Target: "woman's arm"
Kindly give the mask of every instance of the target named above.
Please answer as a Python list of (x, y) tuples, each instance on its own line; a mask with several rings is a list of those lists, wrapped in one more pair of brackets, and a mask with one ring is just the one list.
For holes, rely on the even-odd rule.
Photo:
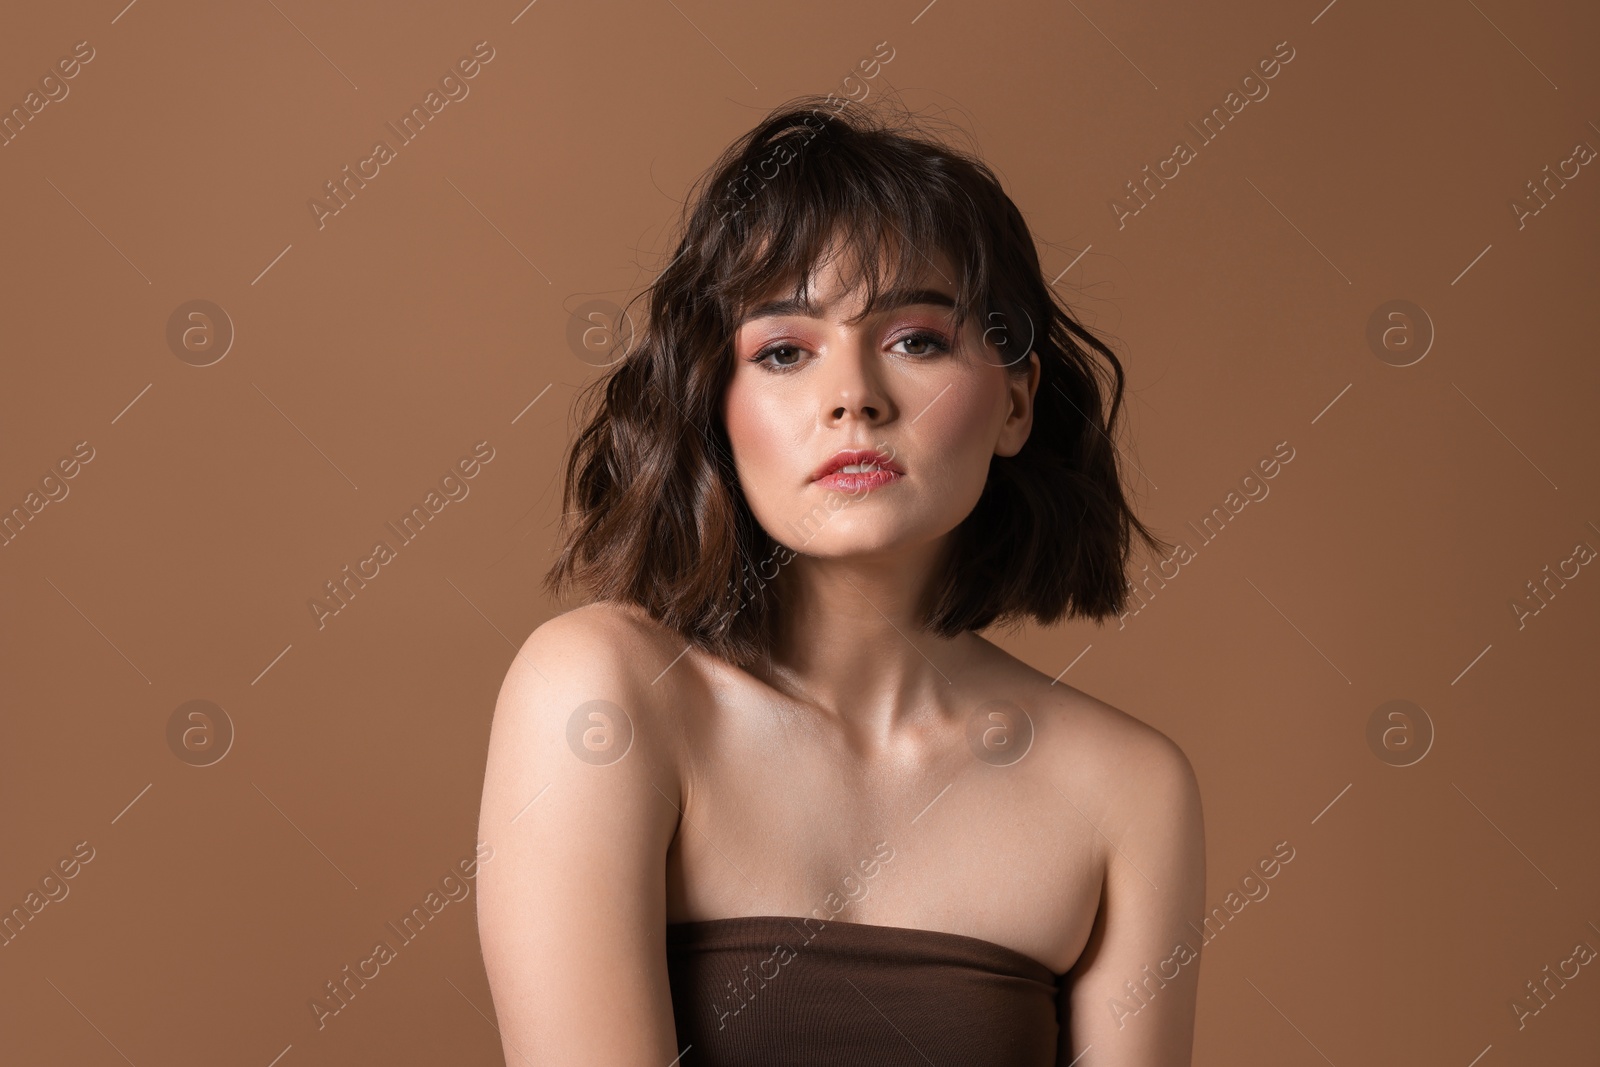
[(1098, 917), (1084, 953), (1072, 971), (1070, 992), (1062, 995), (1070, 1006), (1057, 1063), (1082, 1067), (1186, 1067), (1190, 1064), (1202, 942), (1196, 931), (1204, 913), (1205, 851), (1200, 793), (1192, 767), (1179, 747), (1160, 733), (1145, 727), (1116, 776), (1127, 784), (1099, 827), (1107, 863)]
[[(678, 1056), (665, 956), (665, 858), (677, 825), (683, 794), (672, 749), (649, 702), (655, 695), (634, 669), (643, 648), (603, 610), (580, 609), (544, 623), (525, 641), (501, 688), (492, 724), (478, 833), (495, 851), (478, 875), (478, 928), (507, 1063), (516, 1067), (669, 1065)], [(623, 710), (621, 717), (603, 704), (590, 705), (571, 722), (579, 707), (598, 699)]]

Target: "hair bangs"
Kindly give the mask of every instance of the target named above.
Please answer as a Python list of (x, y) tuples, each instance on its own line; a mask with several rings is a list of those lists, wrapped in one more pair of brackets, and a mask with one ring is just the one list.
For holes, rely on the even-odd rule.
[[(845, 285), (863, 295), (862, 317), (882, 308), (895, 294), (932, 285), (949, 289), (955, 301), (954, 316), (959, 326), (990, 304), (990, 251), (979, 212), (963, 188), (946, 174), (937, 155), (906, 149), (886, 167), (881, 146), (860, 144), (860, 131), (829, 118), (819, 127), (788, 125), (766, 138), (753, 138), (723, 163), (709, 188), (725, 190), (713, 257), (713, 292), (731, 329), (757, 301), (780, 296), (805, 297), (818, 269), (836, 259)], [(750, 175), (770, 175), (751, 191)]]

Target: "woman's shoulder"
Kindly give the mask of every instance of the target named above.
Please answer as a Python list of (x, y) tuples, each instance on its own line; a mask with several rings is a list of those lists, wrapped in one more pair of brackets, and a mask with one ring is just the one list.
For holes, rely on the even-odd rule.
[(1193, 791), (1196, 782), (1193, 767), (1180, 745), (1161, 729), (1142, 718), (1078, 688), (1052, 678), (994, 645), (996, 667), (1013, 701), (1027, 711), (1041, 763), (1047, 764), (1052, 777), (1089, 786), (1092, 793), (1110, 802), (1137, 803), (1140, 796), (1185, 794)]
[(640, 606), (617, 601), (597, 601), (556, 614), (535, 628), (525, 640), (519, 653), (539, 662), (541, 657), (554, 657), (557, 668), (582, 670), (585, 664), (614, 666), (631, 665), (645, 671), (656, 656), (666, 653), (668, 662), (681, 652), (686, 642), (667, 627), (651, 618)]
[(635, 605), (612, 601), (599, 601), (563, 612), (538, 625), (523, 642), (507, 671), (504, 689), (528, 687), (564, 703), (604, 700), (620, 705), (632, 715), (652, 715), (651, 709), (678, 691), (678, 673), (666, 670), (683, 652), (685, 641)]
[(497, 699), (491, 730), (491, 754), (524, 766), (538, 768), (551, 779), (578, 771), (571, 757), (589, 766), (620, 765), (622, 773), (611, 778), (655, 783), (675, 800), (681, 792), (682, 728), (668, 712), (682, 695), (671, 679), (654, 679), (682, 648), (674, 649), (665, 629), (623, 605), (596, 603), (561, 613), (539, 625), (524, 641), (509, 665)]
[(535, 628), (524, 643), (524, 649), (534, 648), (565, 652), (586, 653), (600, 656), (637, 649), (642, 645), (655, 648), (670, 640), (667, 628), (654, 620), (639, 606), (619, 601), (597, 601), (556, 614)]

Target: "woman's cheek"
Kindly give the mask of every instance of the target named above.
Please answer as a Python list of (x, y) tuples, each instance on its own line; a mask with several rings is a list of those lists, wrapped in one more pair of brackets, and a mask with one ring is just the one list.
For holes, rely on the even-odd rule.
[(964, 375), (941, 386), (943, 394), (925, 409), (924, 415), (917, 423), (923, 451), (939, 457), (939, 467), (963, 482), (976, 478), (980, 487), (987, 477), (992, 448), (994, 406), (991, 384), (978, 375)]
[(724, 409), (724, 421), (735, 456), (740, 459), (741, 473), (758, 468), (763, 461), (764, 443), (763, 438), (771, 432), (766, 419), (766, 399), (760, 390), (752, 388), (748, 382), (738, 379), (730, 385)]
[[(759, 517), (767, 498), (794, 478), (789, 468), (805, 451), (789, 440), (794, 435), (784, 421), (786, 411), (791, 419), (796, 405), (787, 402), (776, 391), (749, 387), (748, 383), (736, 383), (730, 389), (724, 417), (739, 476), (747, 498)], [(773, 500), (772, 505), (782, 507), (787, 501)]]

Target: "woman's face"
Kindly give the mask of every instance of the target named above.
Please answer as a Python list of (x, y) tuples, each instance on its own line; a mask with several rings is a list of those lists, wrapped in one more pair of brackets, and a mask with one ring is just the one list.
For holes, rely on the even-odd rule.
[[(825, 259), (812, 278), (809, 307), (796, 306), (784, 293), (757, 303), (737, 328), (734, 343), (735, 368), (725, 396), (723, 414), (741, 487), (756, 519), (780, 544), (813, 557), (845, 557), (936, 541), (970, 514), (986, 484), (991, 456), (1015, 454), (1027, 440), (1039, 374), (1038, 355), (1026, 354), (1027, 375), (1008, 374), (1002, 353), (975, 317), (958, 333), (953, 330), (954, 273), (946, 257), (938, 256), (906, 294), (852, 323), (864, 305), (864, 293), (846, 288), (837, 256)], [(844, 450), (878, 451), (888, 460), (886, 472), (840, 473), (819, 481), (817, 472)]]

